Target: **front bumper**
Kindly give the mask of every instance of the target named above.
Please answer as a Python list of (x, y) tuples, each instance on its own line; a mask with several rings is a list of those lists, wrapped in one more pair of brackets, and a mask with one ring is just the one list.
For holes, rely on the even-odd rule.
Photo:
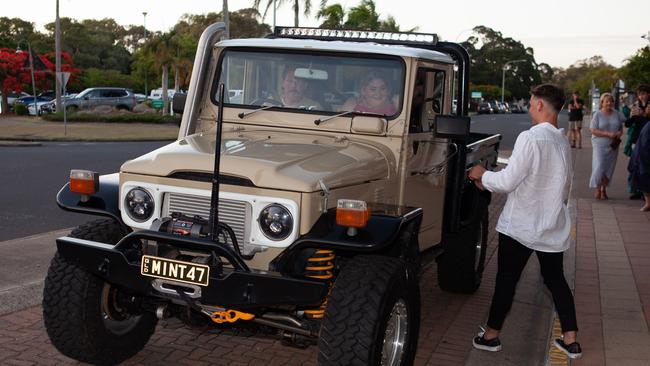
[(69, 237), (61, 237), (56, 240), (59, 254), (68, 260), (111, 283), (129, 290), (143, 296), (166, 298), (179, 298), (179, 296), (157, 290), (152, 286), (153, 278), (140, 275), (140, 258), (129, 260), (133, 255), (127, 253), (145, 240), (170, 244), (182, 249), (214, 253), (228, 261), (230, 266), (223, 268), (211, 267), (209, 285), (201, 288), (200, 297), (195, 299), (203, 304), (232, 308), (246, 308), (284, 306), (307, 306), (320, 304), (327, 294), (328, 284), (323, 282), (286, 276), (276, 272), (267, 272), (250, 269), (236, 252), (226, 245), (216, 243), (208, 240), (151, 231), (139, 231), (127, 235), (117, 244), (113, 245)]

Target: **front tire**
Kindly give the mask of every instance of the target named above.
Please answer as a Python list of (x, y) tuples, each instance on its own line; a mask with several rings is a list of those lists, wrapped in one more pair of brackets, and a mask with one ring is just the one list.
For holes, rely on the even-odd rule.
[(407, 275), (407, 266), (401, 259), (379, 256), (358, 256), (349, 261), (338, 275), (329, 298), (318, 341), (319, 352), (318, 361), (319, 365), (411, 365), (414, 359), (418, 341), (420, 296), (417, 280), (413, 277)]
[[(144, 312), (134, 315), (132, 311), (137, 305), (137, 298), (126, 294), (120, 289), (79, 267), (56, 252), (52, 261), (45, 281), (43, 299), (43, 314), (45, 326), (52, 343), (62, 354), (80, 361), (95, 364), (115, 364), (130, 358), (143, 348), (155, 330), (157, 319), (152, 313)], [(114, 244), (121, 238), (119, 226), (112, 220), (101, 219), (90, 222), (79, 227), (71, 233), (71, 237)]]

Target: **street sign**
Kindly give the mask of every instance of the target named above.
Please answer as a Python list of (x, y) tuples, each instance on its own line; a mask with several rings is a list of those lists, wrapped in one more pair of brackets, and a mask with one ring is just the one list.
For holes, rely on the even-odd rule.
[(162, 109), (164, 106), (164, 101), (162, 100), (152, 100), (152, 102), (151, 103), (153, 108), (158, 109)]
[(57, 72), (56, 75), (57, 79), (62, 87), (66, 85), (70, 77), (71, 73), (69, 72)]
[(471, 98), (474, 99), (478, 99), (482, 98), (482, 92), (478, 91), (479, 92), (471, 92)]

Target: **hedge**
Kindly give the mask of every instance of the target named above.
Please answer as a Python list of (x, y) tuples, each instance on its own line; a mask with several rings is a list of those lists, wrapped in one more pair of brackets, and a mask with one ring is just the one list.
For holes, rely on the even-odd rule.
[[(181, 119), (180, 115), (173, 116), (148, 113), (141, 114), (135, 113), (105, 114), (87, 113), (67, 113), (67, 121), (74, 122), (127, 122), (150, 123), (171, 123), (178, 124)], [(63, 113), (55, 113), (43, 115), (42, 118), (47, 121), (63, 122)]]

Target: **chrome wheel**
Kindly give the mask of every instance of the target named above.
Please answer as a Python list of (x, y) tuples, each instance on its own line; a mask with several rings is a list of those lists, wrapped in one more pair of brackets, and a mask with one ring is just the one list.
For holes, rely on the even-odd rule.
[(407, 338), (408, 314), (406, 303), (403, 299), (399, 299), (394, 305), (389, 317), (383, 343), (381, 359), (381, 365), (391, 366), (400, 364), (403, 356)]
[(106, 282), (102, 290), (101, 303), (101, 316), (106, 329), (116, 335), (122, 335), (127, 333), (136, 327), (139, 321), (141, 316), (134, 316), (128, 313), (120, 304), (119, 297), (124, 295), (119, 293), (117, 289)]

